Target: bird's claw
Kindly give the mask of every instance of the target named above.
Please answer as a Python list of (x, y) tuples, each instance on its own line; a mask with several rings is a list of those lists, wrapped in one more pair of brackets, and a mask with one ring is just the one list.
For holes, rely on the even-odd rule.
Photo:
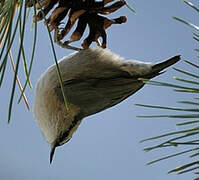
[(63, 48), (69, 49), (77, 51), (79, 51), (83, 49), (74, 46), (68, 45), (72, 42), (68, 40), (69, 41), (61, 42), (61, 40), (59, 38), (59, 30), (61, 29), (56, 28), (54, 34), (54, 42), (56, 43)]

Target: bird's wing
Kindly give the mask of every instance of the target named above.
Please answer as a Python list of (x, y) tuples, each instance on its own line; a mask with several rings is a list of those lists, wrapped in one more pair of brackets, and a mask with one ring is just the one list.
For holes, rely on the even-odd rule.
[[(117, 104), (136, 92), (137, 91), (141, 88), (143, 87), (144, 83), (136, 78), (116, 77), (114, 78), (98, 78), (96, 79), (92, 78), (79, 80), (81, 79), (75, 79), (69, 80), (64, 82), (65, 92), (66, 90), (66, 95), (69, 101), (69, 103), (73, 104), (79, 107), (82, 115), (84, 117), (96, 113), (113, 106)], [(63, 102), (63, 98), (60, 87), (56, 87), (55, 91), (59, 99)]]
[[(111, 71), (105, 68), (103, 73), (95, 71), (97, 68), (93, 66), (93, 70), (89, 70), (96, 73), (94, 75), (90, 73), (90, 77), (83, 76), (81, 77), (79, 76), (75, 78), (68, 80), (64, 80), (64, 85), (67, 97), (70, 103), (75, 105), (80, 108), (82, 118), (89, 115), (94, 114), (108, 108), (113, 106), (119, 103), (137, 91), (145, 85), (139, 78), (145, 78), (150, 79), (160, 74), (162, 70), (176, 63), (180, 58), (178, 55), (166, 61), (154, 65), (150, 65), (143, 63), (131, 63), (130, 65), (127, 63), (125, 68), (121, 68), (115, 69)], [(62, 103), (63, 101), (63, 97), (59, 86), (55, 88), (55, 92)], [(136, 73), (138, 70), (143, 72)], [(105, 76), (100, 77), (101, 73)]]

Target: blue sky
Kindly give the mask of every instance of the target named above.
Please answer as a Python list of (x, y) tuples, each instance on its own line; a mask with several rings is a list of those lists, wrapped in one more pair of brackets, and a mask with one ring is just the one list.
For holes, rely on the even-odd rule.
[[(13, 73), (8, 66), (4, 83), (0, 91), (0, 180), (13, 180), (17, 179), (26, 180), (40, 179), (44, 180), (65, 179), (75, 180), (79, 179), (96, 180), (107, 179), (111, 180), (130, 179), (140, 179), (185, 180), (196, 177), (191, 173), (182, 175), (166, 174), (170, 169), (190, 161), (182, 156), (178, 158), (168, 160), (146, 167), (146, 163), (159, 157), (173, 152), (177, 152), (176, 148), (163, 150), (156, 150), (146, 153), (141, 150), (146, 147), (155, 143), (139, 143), (140, 140), (178, 129), (175, 125), (179, 121), (175, 119), (147, 119), (137, 118), (136, 115), (145, 114), (169, 113), (169, 112), (153, 110), (137, 107), (133, 104), (137, 103), (176, 106), (176, 101), (188, 99), (194, 95), (180, 94), (175, 92), (171, 89), (147, 85), (138, 92), (123, 102), (114, 107), (87, 118), (85, 118), (70, 142), (61, 147), (57, 148), (55, 155), (53, 164), (49, 165), (49, 147), (41, 133), (33, 117), (32, 110), (28, 112), (23, 102), (19, 105), (16, 104), (19, 92), (17, 87), (11, 123), (8, 126), (6, 122), (9, 96)], [(154, 0), (150, 1), (138, 0), (131, 1), (127, 0), (128, 3), (135, 8), (137, 13), (135, 15), (125, 7), (109, 17), (115, 17), (126, 15), (128, 19), (127, 23), (122, 25), (113, 25), (108, 31), (108, 48), (127, 59), (134, 59), (155, 62), (166, 59), (177, 54), (181, 54), (183, 59), (187, 59), (198, 64), (197, 53), (192, 50), (198, 47), (197, 42), (192, 39), (192, 29), (172, 19), (172, 16), (180, 17), (197, 24), (199, 15), (180, 0), (165, 0), (167, 1)], [(37, 47), (31, 77), (31, 81), (34, 87), (33, 89), (27, 89), (26, 94), (32, 109), (36, 81), (44, 70), (54, 62), (53, 56), (48, 37), (47, 31), (42, 22), (38, 24), (38, 33)], [(33, 31), (31, 23), (27, 23), (25, 45), (27, 53), (31, 51)], [(154, 80), (174, 82), (172, 77), (182, 75), (170, 68), (166, 72)], [(71, 53), (72, 51), (60, 48), (55, 44), (58, 59)], [(181, 61), (174, 66), (191, 71), (190, 67)], [(20, 80), (24, 81), (23, 69), (21, 64)], [(17, 40), (12, 51), (14, 55), (18, 47)], [(196, 0), (191, 1), (197, 5), (199, 5)], [(30, 15), (29, 21), (33, 20)], [(26, 56), (30, 58), (30, 53)]]

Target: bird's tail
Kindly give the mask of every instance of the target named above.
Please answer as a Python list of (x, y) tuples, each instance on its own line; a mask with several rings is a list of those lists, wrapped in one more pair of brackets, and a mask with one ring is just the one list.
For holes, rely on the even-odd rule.
[(180, 60), (180, 55), (176, 55), (178, 56), (175, 56), (167, 60), (153, 65), (152, 68), (152, 73), (148, 74), (149, 78), (152, 78), (158, 75), (164, 73), (161, 71), (168, 67), (176, 63)]
[(166, 68), (174, 64), (180, 60), (180, 55), (176, 56), (175, 56), (163, 62), (159, 63), (156, 64), (152, 66), (152, 69), (157, 72), (160, 72)]

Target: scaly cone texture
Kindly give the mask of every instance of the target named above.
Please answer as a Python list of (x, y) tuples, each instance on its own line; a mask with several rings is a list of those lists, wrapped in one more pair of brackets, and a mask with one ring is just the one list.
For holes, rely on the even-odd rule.
[[(92, 42), (96, 42), (98, 46), (103, 47), (101, 48), (106, 48), (107, 42), (107, 36), (105, 30), (113, 24), (121, 24), (126, 22), (126, 17), (122, 16), (118, 18), (113, 19), (109, 19), (98, 14), (107, 15), (116, 11), (126, 4), (125, 0), (120, 0), (111, 4), (112, 5), (106, 5), (114, 0), (104, 0), (100, 1), (90, 0), (37, 0), (36, 7), (39, 12), (34, 17), (34, 21), (40, 21), (54, 8), (51, 14), (47, 19), (46, 23), (51, 31), (55, 29), (55, 41), (63, 47), (74, 49), (77, 50), (68, 44), (72, 42), (80, 40), (88, 24), (89, 29), (89, 33), (82, 44), (83, 49), (88, 49)], [(74, 25), (77, 20), (77, 25), (69, 40), (68, 40), (63, 43), (60, 42), (70, 31)], [(35, 0), (26, 0), (26, 7), (32, 7), (34, 3), (32, 2)], [(62, 22), (66, 16), (68, 16), (68, 20), (66, 24), (64, 28), (61, 28), (60, 25), (65, 23)], [(99, 40), (100, 36), (102, 39), (102, 44)], [(58, 5), (55, 7), (56, 3)]]

